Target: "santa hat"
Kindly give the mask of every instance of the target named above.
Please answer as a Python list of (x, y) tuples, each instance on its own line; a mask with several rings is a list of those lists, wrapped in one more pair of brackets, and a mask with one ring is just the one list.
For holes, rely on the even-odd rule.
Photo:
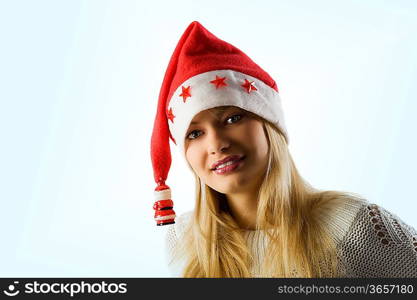
[(170, 139), (179, 147), (182, 154), (184, 154), (184, 139), (190, 123), (194, 116), (204, 110), (220, 106), (236, 106), (258, 115), (274, 124), (284, 135), (288, 144), (288, 137), (285, 125), (277, 84), (270, 76), (239, 49), (213, 35), (198, 22), (194, 21), (187, 28), (180, 39), (169, 62), (161, 88), (151, 141), (151, 155), (154, 173), (154, 178), (156, 183), (154, 208), (157, 225), (173, 224), (175, 219), (170, 189), (166, 182), (171, 164)]

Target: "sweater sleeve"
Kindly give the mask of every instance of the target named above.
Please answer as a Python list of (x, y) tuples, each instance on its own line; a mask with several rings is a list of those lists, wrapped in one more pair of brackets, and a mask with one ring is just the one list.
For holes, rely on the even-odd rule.
[(417, 233), (415, 229), (404, 222), (396, 215), (375, 204), (367, 204), (361, 208), (343, 240), (341, 246), (341, 259), (346, 269), (346, 273), (345, 277), (407, 278), (412, 277), (417, 277)]
[(184, 232), (189, 221), (192, 215), (192, 211), (180, 215), (176, 220), (176, 224), (170, 225), (166, 233), (165, 239), (166, 259), (167, 265), (172, 277), (182, 277), (182, 272), (185, 266), (185, 261), (182, 255), (181, 250), (181, 244), (183, 237)]

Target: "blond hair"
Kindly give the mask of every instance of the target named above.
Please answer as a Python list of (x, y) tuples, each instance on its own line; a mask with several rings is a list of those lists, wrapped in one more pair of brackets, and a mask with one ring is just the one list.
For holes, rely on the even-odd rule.
[[(272, 124), (261, 118), (269, 146), (269, 164), (259, 191), (256, 224), (256, 235), (264, 232), (269, 242), (261, 267), (261, 277), (303, 277), (307, 278), (324, 277), (338, 277), (338, 263), (336, 245), (322, 219), (325, 214), (330, 212), (348, 198), (358, 198), (355, 194), (336, 191), (320, 191), (309, 185), (299, 174), (288, 149), (284, 135)], [(182, 277), (252, 277), (251, 268), (253, 257), (246, 244), (243, 233), (231, 215), (225, 195), (214, 190), (200, 181), (199, 177), (194, 173), (196, 181), (196, 203), (192, 219), (188, 224), (183, 240), (179, 243), (175, 257), (179, 259), (184, 258), (186, 262)]]

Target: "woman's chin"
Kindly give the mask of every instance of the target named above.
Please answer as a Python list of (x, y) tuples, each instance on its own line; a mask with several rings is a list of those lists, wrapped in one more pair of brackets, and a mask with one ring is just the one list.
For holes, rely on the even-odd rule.
[(223, 184), (219, 185), (213, 185), (215, 186), (213, 189), (221, 193), (226, 194), (232, 194), (241, 193), (245, 191), (245, 185), (240, 183), (232, 183), (226, 184), (224, 181)]

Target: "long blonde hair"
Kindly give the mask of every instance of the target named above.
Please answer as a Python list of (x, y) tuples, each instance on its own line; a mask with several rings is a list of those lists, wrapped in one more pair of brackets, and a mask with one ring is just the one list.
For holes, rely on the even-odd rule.
[[(290, 154), (283, 134), (272, 124), (261, 118), (269, 146), (269, 164), (262, 184), (259, 189), (256, 228), (257, 234), (264, 232), (269, 242), (261, 268), (261, 277), (336, 277), (338, 273), (338, 263), (336, 245), (328, 229), (321, 220), (325, 213), (331, 212), (334, 207), (342, 204), (345, 199), (357, 197), (351, 193), (332, 191), (320, 191), (309, 185), (299, 174)], [(193, 216), (188, 225), (182, 241), (178, 245), (176, 258), (183, 257), (186, 261), (182, 277), (252, 277), (251, 268), (253, 257), (247, 246), (241, 230), (231, 215), (225, 195), (218, 192), (201, 182), (199, 177), (194, 173), (196, 181), (196, 203)]]

